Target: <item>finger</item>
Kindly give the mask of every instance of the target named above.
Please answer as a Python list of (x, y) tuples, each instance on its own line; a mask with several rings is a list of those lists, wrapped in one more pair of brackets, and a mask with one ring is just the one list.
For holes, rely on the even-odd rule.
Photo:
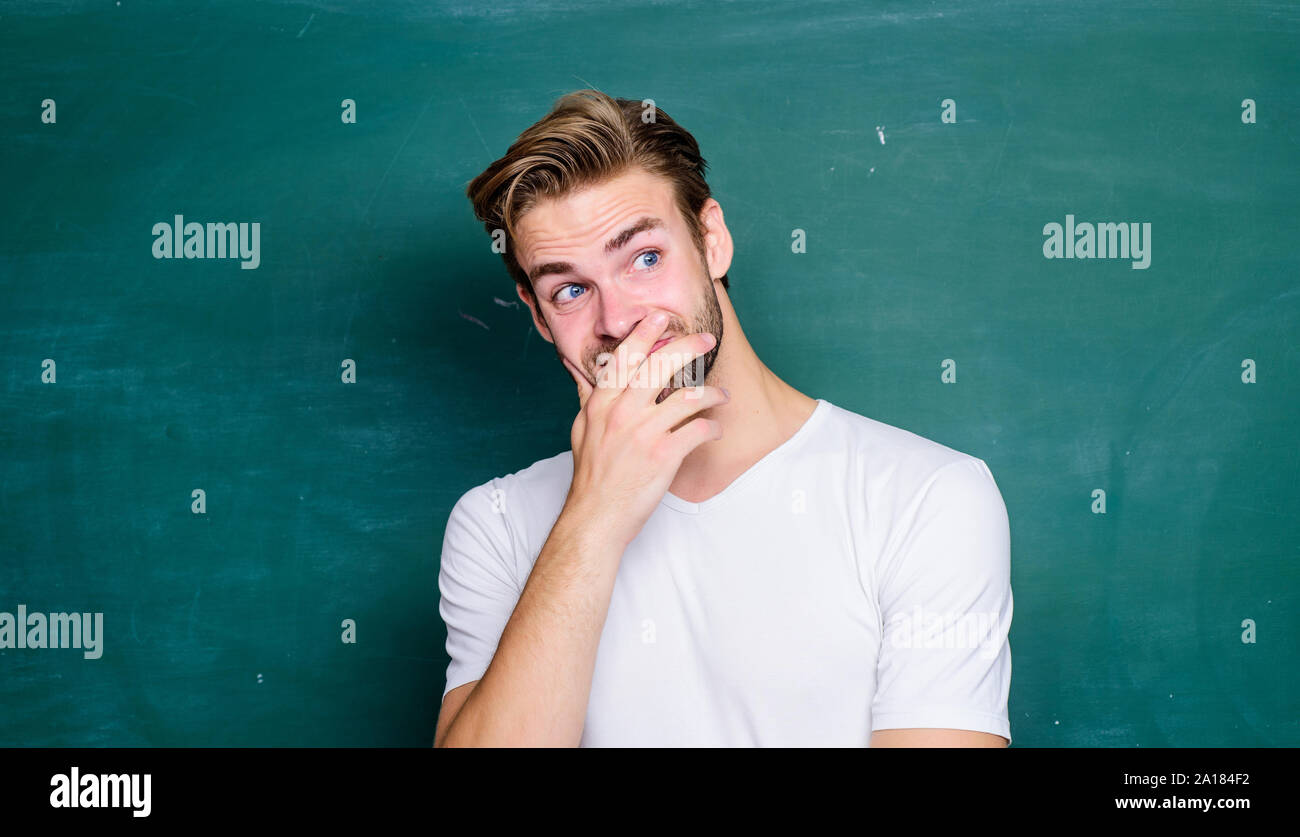
[(577, 387), (580, 404), (580, 408), (584, 407), (593, 390), (592, 384), (587, 380), (586, 376), (576, 369), (567, 359), (562, 357), (562, 361), (565, 367), (573, 378)]
[(700, 417), (686, 423), (683, 427), (669, 434), (668, 439), (669, 450), (672, 460), (679, 463), (696, 448), (706, 442), (721, 439), (723, 434), (721, 424), (716, 420)]
[(629, 386), (637, 370), (643, 363), (651, 348), (663, 335), (669, 321), (668, 312), (656, 311), (643, 318), (613, 354), (610, 360), (597, 378), (597, 388), (624, 390)]
[(730, 396), (722, 388), (714, 386), (683, 387), (674, 391), (657, 406), (654, 412), (654, 423), (666, 432), (673, 432), (691, 416), (701, 411), (730, 402)]
[[(652, 354), (638, 370), (628, 387), (643, 390), (644, 400), (651, 400), (670, 384), (681, 387), (684, 383), (693, 384), (697, 387), (704, 382), (699, 378), (677, 377), (679, 372), (705, 355), (716, 345), (714, 336), (706, 331), (684, 336), (668, 343)], [(704, 371), (702, 361), (694, 371), (694, 376), (702, 376)]]

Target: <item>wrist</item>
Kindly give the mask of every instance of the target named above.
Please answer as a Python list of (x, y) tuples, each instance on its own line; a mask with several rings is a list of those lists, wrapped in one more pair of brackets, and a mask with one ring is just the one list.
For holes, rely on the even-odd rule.
[(598, 502), (571, 495), (563, 507), (556, 525), (584, 554), (592, 554), (613, 552), (621, 556), (631, 539), (614, 526), (609, 518), (608, 509), (603, 509)]

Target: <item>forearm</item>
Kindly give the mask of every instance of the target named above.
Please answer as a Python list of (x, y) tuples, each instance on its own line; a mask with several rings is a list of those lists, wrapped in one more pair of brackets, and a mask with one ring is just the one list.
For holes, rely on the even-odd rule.
[(591, 687), (596, 655), (624, 545), (603, 536), (590, 511), (566, 505), (539, 554), (514, 610), (504, 629), (491, 663), (449, 726), (443, 746), (577, 746), (581, 739)]

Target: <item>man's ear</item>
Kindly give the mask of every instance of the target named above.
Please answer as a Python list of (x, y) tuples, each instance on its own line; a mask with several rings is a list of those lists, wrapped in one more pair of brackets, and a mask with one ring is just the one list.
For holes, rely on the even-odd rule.
[(730, 268), (734, 252), (734, 247), (731, 235), (726, 225), (721, 206), (715, 199), (709, 198), (701, 209), (700, 217), (705, 229), (704, 240), (706, 264), (709, 270), (710, 278), (717, 279), (727, 274)]
[(532, 314), (534, 325), (541, 336), (548, 342), (555, 343), (544, 321), (541, 317), (535, 300), (530, 292), (526, 290), (523, 285), (516, 283), (516, 290), (519, 297), (527, 306)]

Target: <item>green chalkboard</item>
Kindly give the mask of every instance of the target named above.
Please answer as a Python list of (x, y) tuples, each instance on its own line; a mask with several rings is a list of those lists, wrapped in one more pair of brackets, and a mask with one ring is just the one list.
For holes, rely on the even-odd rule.
[[(697, 136), (736, 246), (730, 295), (749, 339), (768, 367), (803, 392), (985, 459), (1010, 512), (1015, 607), (1010, 715), (1015, 746), (1297, 745), (1299, 538), (1296, 533), (1300, 288), (1295, 232), (1300, 203), (1297, 15), (1277, 4), (838, 3), (233, 3), (197, 5), (9, 2), (0, 12), (3, 221), (0, 225), (0, 613), (101, 613), (98, 657), (74, 648), (0, 648), (0, 746), (412, 745), (432, 742), (447, 662), (437, 589), (439, 549), (449, 509), (467, 489), (565, 450), (576, 405), (571, 381), (536, 331), (464, 195), (465, 186), (566, 91), (591, 86), (625, 98), (648, 98)], [(1047, 226), (1144, 223), (1143, 258), (1047, 258)], [(807, 253), (791, 252), (793, 229), (807, 232)]]

